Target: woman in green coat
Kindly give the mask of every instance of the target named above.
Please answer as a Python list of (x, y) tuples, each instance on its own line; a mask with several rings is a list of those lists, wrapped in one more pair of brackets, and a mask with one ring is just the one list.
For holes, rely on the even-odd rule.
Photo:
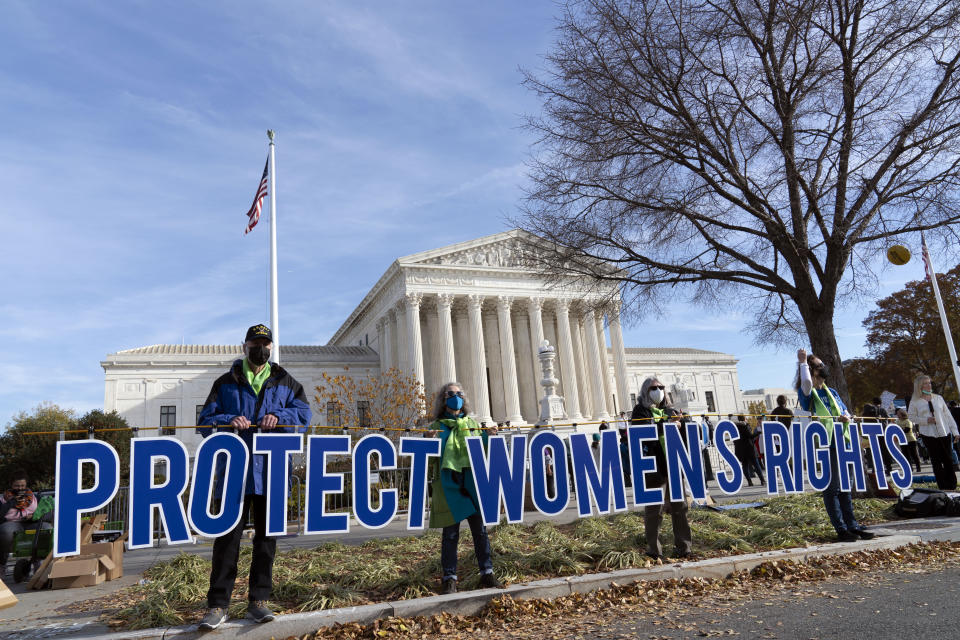
[(443, 593), (455, 593), (457, 589), (457, 551), (459, 538), (460, 522), (466, 519), (470, 527), (481, 576), (479, 584), (483, 587), (500, 587), (493, 571), (490, 543), (481, 516), (465, 438), (472, 436), (482, 437), (485, 449), (489, 434), (496, 434), (496, 428), (483, 429), (468, 413), (468, 407), (461, 385), (455, 381), (442, 386), (437, 394), (433, 413), (434, 419), (427, 437), (439, 436), (441, 440), (441, 453), (433, 486), (430, 520), (430, 527), (442, 528), (441, 562), (443, 571), (442, 586)]

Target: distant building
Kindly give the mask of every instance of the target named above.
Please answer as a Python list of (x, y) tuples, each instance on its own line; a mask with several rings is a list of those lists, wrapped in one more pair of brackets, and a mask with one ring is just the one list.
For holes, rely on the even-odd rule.
[[(166, 427), (196, 425), (196, 420), (216, 378), (226, 372), (235, 360), (242, 357), (241, 345), (154, 345), (110, 353), (101, 364), (105, 372), (105, 392), (104, 407), (106, 411), (117, 410), (131, 426), (154, 429)], [(282, 345), (282, 365), (304, 386), (316, 419), (322, 419), (323, 415), (314, 398), (314, 387), (322, 381), (322, 371), (335, 375), (342, 374), (346, 366), (354, 376), (369, 376), (379, 374), (379, 356), (369, 347), (304, 346)], [(199, 436), (192, 430), (176, 430), (176, 435), (190, 445), (199, 441)]]
[(796, 390), (781, 388), (761, 388), (755, 389), (745, 390), (741, 392), (744, 412), (751, 402), (762, 402), (767, 410), (771, 410), (777, 406), (776, 398), (780, 395), (784, 395), (787, 399), (787, 407), (796, 413), (799, 409), (798, 402), (798, 396)]
[[(459, 380), (473, 401), (474, 412), (480, 421), (509, 422), (516, 425), (536, 423), (541, 389), (537, 348), (544, 338), (556, 347), (557, 393), (564, 397), (567, 420), (580, 423), (607, 420), (619, 412), (632, 410), (642, 381), (653, 374), (665, 384), (675, 404), (692, 413), (741, 411), (736, 357), (724, 353), (679, 347), (631, 348), (624, 347), (616, 288), (598, 292), (578, 281), (545, 282), (529, 265), (530, 237), (514, 230), (396, 259), (325, 346), (282, 346), (282, 363), (306, 388), (311, 399), (324, 371), (338, 375), (349, 365), (351, 375), (372, 376), (393, 367), (422, 381), (428, 396), (444, 382)], [(105, 410), (117, 410), (133, 425), (152, 428), (193, 423), (213, 382), (240, 354), (240, 346), (158, 345), (110, 353), (102, 363), (105, 373)], [(325, 414), (314, 405), (314, 421), (322, 424)]]

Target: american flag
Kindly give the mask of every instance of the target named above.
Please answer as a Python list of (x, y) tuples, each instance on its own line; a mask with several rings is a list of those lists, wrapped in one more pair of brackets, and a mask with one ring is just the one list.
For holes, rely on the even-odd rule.
[(927, 280), (934, 280), (935, 274), (931, 260), (925, 239), (925, 238), (922, 234), (922, 258), (924, 265)]
[(268, 194), (268, 180), (269, 154), (265, 165), (262, 177), (260, 182), (252, 205), (247, 213), (248, 223), (245, 230), (245, 234), (249, 233), (258, 223), (262, 207), (263, 198)]

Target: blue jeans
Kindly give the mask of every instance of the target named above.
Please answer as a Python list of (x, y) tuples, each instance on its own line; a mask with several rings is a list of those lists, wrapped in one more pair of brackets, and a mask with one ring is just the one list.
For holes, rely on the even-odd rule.
[(860, 528), (854, 515), (851, 493), (840, 489), (840, 473), (836, 458), (836, 446), (832, 443), (830, 451), (830, 484), (822, 493), (823, 502), (829, 519), (838, 534), (848, 531), (852, 531)]
[[(491, 549), (487, 533), (479, 513), (475, 513), (467, 518), (473, 538), (475, 553), (481, 574), (493, 574)], [(460, 522), (443, 528), (442, 533), (441, 562), (443, 573), (443, 580), (452, 579), (457, 580), (457, 555), (460, 527)]]

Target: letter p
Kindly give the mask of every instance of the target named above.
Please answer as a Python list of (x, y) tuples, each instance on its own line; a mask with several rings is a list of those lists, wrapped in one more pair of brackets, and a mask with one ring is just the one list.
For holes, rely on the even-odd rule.
[[(54, 532), (54, 558), (79, 554), (80, 519), (82, 514), (97, 510), (108, 504), (117, 492), (119, 484), (119, 457), (115, 449), (108, 443), (97, 440), (80, 440), (76, 441), (58, 441), (56, 461)], [(94, 466), (94, 482), (91, 488), (83, 490), (82, 475), (84, 462)]]

